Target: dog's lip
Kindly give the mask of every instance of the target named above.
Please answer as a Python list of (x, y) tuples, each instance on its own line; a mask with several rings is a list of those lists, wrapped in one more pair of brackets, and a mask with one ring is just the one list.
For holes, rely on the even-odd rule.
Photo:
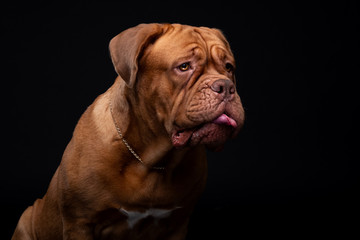
[(195, 132), (200, 129), (205, 125), (209, 123), (214, 123), (220, 125), (225, 125), (233, 127), (234, 129), (237, 128), (238, 124), (237, 123), (233, 118), (229, 117), (226, 113), (222, 113), (217, 117), (214, 120), (207, 122), (201, 124), (196, 127), (185, 129), (181, 129), (173, 131), (171, 138), (172, 138), (172, 142), (173, 146), (178, 147), (182, 147), (188, 145), (194, 132)]
[(193, 129), (186, 129), (174, 131), (172, 134), (172, 143), (174, 147), (182, 147), (186, 145), (188, 145), (187, 144), (191, 138), (192, 135), (195, 130), (195, 128), (191, 128)]

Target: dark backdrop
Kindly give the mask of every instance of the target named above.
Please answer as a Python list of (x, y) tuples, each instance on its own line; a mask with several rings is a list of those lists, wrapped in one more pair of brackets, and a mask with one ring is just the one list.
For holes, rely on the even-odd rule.
[(56, 4), (37, 5), (18, 3), (9, 4), (1, 9), (1, 50), (3, 62), (1, 75), (3, 132), (1, 168), (1, 182), (2, 234), (9, 239), (23, 210), (44, 194), (80, 115), (93, 100), (111, 86), (116, 76), (109, 57), (108, 44), (111, 38), (123, 30), (143, 22), (177, 22), (190, 25), (216, 27), (222, 30), (230, 42), (237, 61), (237, 86), (246, 111), (245, 127), (237, 139), (229, 142), (222, 153), (209, 153), (209, 176), (207, 188), (198, 204), (191, 221), (188, 239), (203, 239), (207, 237), (243, 238), (247, 235), (292, 238), (299, 235), (320, 237), (349, 234), (357, 228), (359, 193), (358, 115), (359, 40), (356, 36), (359, 26), (359, 11), (357, 3), (345, 1), (324, 4), (266, 3), (254, 1), (250, 4), (221, 1), (202, 3), (192, 1), (166, 2), (160, 5), (148, 0), (145, 4), (133, 0), (133, 3), (79, 3), (70, 5)]

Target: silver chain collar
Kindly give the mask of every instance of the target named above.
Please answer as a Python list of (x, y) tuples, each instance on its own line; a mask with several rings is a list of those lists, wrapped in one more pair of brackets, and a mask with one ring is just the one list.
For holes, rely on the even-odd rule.
[[(116, 120), (115, 120), (113, 112), (113, 108), (111, 102), (110, 102), (109, 106), (111, 114), (115, 127), (120, 138), (123, 142), (127, 148), (137, 160), (145, 166), (147, 167), (147, 165), (143, 162), (141, 158), (132, 148), (124, 137), (120, 129), (117, 124)], [(165, 167), (151, 167), (151, 169), (160, 170), (165, 170)]]

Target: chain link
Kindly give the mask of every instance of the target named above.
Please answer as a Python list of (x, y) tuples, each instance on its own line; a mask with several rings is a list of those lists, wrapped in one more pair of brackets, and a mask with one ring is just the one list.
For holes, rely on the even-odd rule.
[[(116, 129), (120, 138), (123, 142), (127, 148), (137, 160), (145, 166), (147, 165), (142, 161), (142, 160), (139, 155), (135, 152), (124, 137), (118, 126), (116, 121), (114, 117), (113, 110), (111, 102), (110, 103), (109, 105), (110, 109), (111, 115)], [(164, 167), (152, 167), (152, 169), (160, 170), (164, 170), (166, 168)]]

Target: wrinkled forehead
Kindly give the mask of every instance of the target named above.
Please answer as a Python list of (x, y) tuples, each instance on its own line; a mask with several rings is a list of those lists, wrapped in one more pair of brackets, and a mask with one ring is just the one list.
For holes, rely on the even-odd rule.
[(168, 28), (165, 32), (155, 43), (153, 51), (164, 54), (172, 56), (180, 56), (192, 51), (195, 49), (199, 49), (198, 53), (204, 55), (208, 57), (215, 54), (221, 53), (228, 55), (229, 58), (233, 58), (230, 48), (227, 42), (223, 36), (220, 31), (204, 27), (195, 27), (180, 25), (175, 24)]

